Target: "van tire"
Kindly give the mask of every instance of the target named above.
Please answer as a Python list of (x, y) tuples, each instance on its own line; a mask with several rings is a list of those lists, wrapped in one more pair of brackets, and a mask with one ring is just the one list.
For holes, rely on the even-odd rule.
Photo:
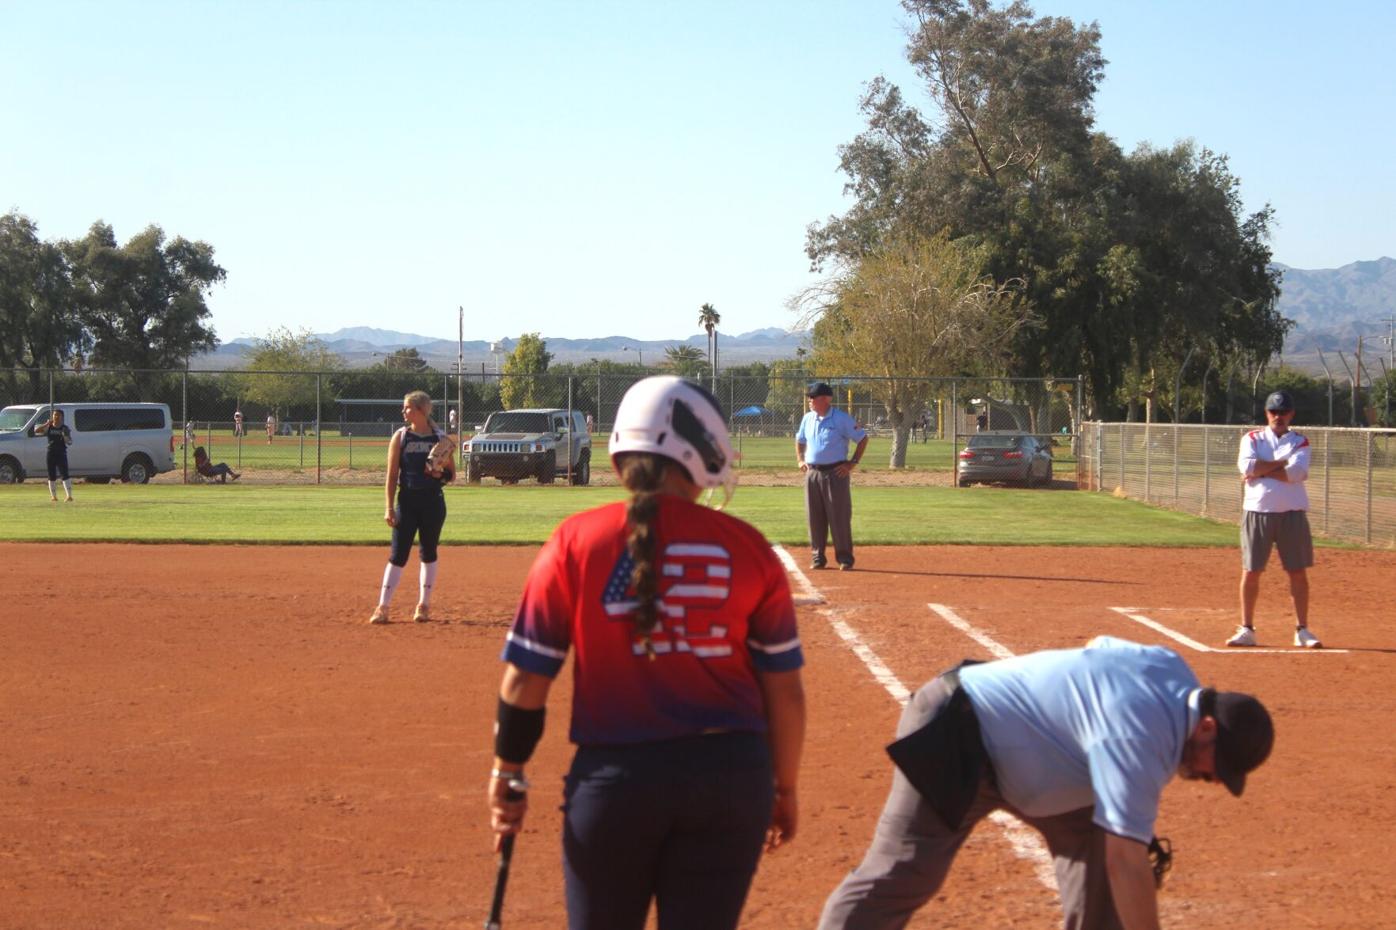
[(0, 484), (21, 483), (24, 478), (23, 470), (18, 461), (10, 456), (0, 456)]
[(88, 477), (84, 479), (87, 484), (109, 484), (112, 479), (108, 476), (102, 477)]
[(552, 484), (556, 481), (557, 469), (555, 460), (544, 463), (540, 468), (537, 481), (541, 484)]
[(153, 472), (153, 465), (149, 458), (141, 453), (133, 453), (126, 458), (122, 466), (121, 473), (122, 481), (126, 483), (147, 484)]

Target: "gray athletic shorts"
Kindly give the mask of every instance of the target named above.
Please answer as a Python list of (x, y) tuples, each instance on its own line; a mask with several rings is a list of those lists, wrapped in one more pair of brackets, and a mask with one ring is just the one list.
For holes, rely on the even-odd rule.
[(1244, 511), (1240, 529), (1243, 569), (1247, 571), (1261, 571), (1266, 567), (1273, 546), (1278, 548), (1282, 567), (1290, 572), (1310, 568), (1313, 564), (1313, 550), (1311, 534), (1305, 511), (1295, 511), (1275, 513)]

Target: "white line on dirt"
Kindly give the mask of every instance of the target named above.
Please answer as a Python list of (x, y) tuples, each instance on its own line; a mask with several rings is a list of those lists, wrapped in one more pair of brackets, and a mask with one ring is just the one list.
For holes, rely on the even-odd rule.
[[(1039, 882), (1050, 891), (1058, 891), (1051, 857), (1037, 833), (1019, 819), (1004, 811), (993, 811), (987, 818), (1000, 827), (1015, 856), (1030, 863)], [(820, 610), (835, 631), (864, 664), (877, 682), (901, 705), (905, 705), (912, 693), (849, 624), (830, 606), (821, 606)], [(774, 551), (805, 597), (817, 604), (825, 604), (824, 599), (787, 550), (780, 546), (773, 546)], [(944, 617), (999, 658), (1011, 657), (1012, 652), (973, 628), (943, 605), (931, 605), (932, 609), (945, 611)]]
[(1246, 647), (1242, 648), (1216, 648), (1198, 642), (1142, 614), (1139, 608), (1125, 607), (1110, 607), (1111, 610), (1131, 620), (1156, 631), (1196, 651), (1207, 653), (1239, 655), (1273, 654), (1292, 655), (1317, 653), (1346, 654), (1350, 650), (1340, 649), (1281, 649)]
[(1009, 658), (1014, 656), (1013, 652), (967, 622), (947, 606), (930, 602), (927, 606), (954, 627), (985, 648), (997, 659)]

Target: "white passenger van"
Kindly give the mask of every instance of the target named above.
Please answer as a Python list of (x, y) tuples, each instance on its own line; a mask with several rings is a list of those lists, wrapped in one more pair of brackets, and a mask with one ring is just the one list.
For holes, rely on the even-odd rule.
[[(64, 422), (72, 431), (72, 444), (67, 448), (70, 476), (102, 484), (115, 478), (132, 483), (146, 483), (152, 476), (175, 469), (174, 443), (169, 406), (156, 403), (58, 403), (53, 406), (64, 413)], [(35, 428), (51, 418), (49, 404), (9, 406), (0, 411), (0, 484), (47, 477), (46, 460), (47, 438), (35, 433)]]

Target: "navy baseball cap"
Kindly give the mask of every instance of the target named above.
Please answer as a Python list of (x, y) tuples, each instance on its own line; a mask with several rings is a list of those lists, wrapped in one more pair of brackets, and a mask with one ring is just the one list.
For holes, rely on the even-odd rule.
[(809, 386), (807, 393), (807, 397), (813, 398), (823, 396), (833, 396), (833, 391), (830, 385), (825, 382), (817, 382)]
[(1288, 391), (1283, 390), (1279, 390), (1270, 394), (1266, 400), (1265, 411), (1284, 412), (1292, 411), (1294, 408), (1293, 400)]
[(1268, 757), (1273, 746), (1274, 732), (1271, 717), (1259, 700), (1250, 695), (1238, 692), (1222, 692), (1206, 689), (1203, 693), (1200, 708), (1203, 716), (1211, 716), (1217, 721), (1217, 738), (1215, 746), (1215, 775), (1235, 797), (1242, 795), (1248, 773), (1260, 766)]

